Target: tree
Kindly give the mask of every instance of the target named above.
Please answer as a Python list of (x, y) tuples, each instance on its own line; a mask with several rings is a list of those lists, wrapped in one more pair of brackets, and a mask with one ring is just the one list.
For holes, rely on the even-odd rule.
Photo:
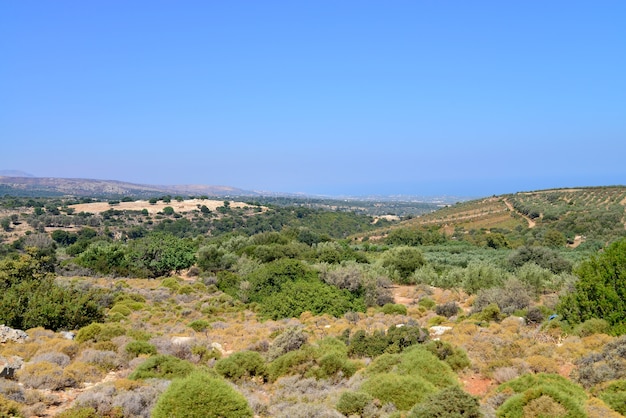
[(170, 234), (158, 232), (132, 242), (132, 248), (133, 252), (130, 258), (135, 263), (137, 267), (145, 268), (151, 277), (169, 276), (173, 270), (177, 272), (193, 265), (195, 261), (195, 246), (190, 240), (186, 239), (178, 238)]
[(173, 381), (167, 390), (161, 396), (152, 412), (153, 418), (167, 418), (171, 417), (184, 418), (239, 418), (252, 417), (253, 413), (245, 398), (224, 381), (201, 372), (196, 372), (183, 379)]
[(564, 296), (561, 300), (557, 309), (569, 323), (580, 323), (592, 318), (598, 318), (606, 320), (614, 328), (614, 332), (620, 334), (626, 334), (626, 238), (612, 244), (602, 253), (582, 263), (575, 273), (579, 277), (579, 281), (574, 284), (574, 291)]
[(415, 270), (425, 264), (425, 260), (420, 250), (410, 247), (403, 246), (394, 248), (385, 254), (382, 265), (396, 271), (404, 283), (410, 276)]

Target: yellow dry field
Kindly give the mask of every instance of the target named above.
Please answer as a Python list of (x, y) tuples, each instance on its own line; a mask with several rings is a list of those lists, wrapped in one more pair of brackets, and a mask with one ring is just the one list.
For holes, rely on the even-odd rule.
[[(119, 204), (111, 205), (107, 202), (99, 202), (71, 205), (68, 207), (74, 209), (77, 213), (81, 212), (98, 213), (104, 212), (111, 209), (133, 211), (141, 211), (146, 208), (150, 214), (155, 214), (162, 211), (165, 207), (170, 206), (178, 213), (189, 212), (199, 209), (200, 206), (205, 205), (212, 211), (219, 207), (224, 206), (224, 200), (195, 199), (180, 201), (173, 200), (168, 203), (161, 201), (152, 204), (145, 200), (130, 202), (120, 202)], [(230, 202), (230, 207), (242, 208), (250, 205), (242, 202)]]

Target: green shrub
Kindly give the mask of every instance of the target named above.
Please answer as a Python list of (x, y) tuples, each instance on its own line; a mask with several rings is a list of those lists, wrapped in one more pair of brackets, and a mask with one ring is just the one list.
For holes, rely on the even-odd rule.
[(539, 373), (535, 375), (528, 374), (500, 385), (497, 391), (501, 393), (514, 392), (513, 396), (506, 400), (497, 410), (498, 417), (524, 418), (526, 412), (547, 409), (548, 417), (556, 411), (564, 410), (569, 418), (582, 418), (587, 416), (584, 410), (584, 402), (588, 398), (583, 389), (561, 376), (554, 374)]
[(137, 367), (129, 377), (129, 379), (136, 380), (141, 379), (156, 378), (171, 379), (184, 377), (188, 375), (194, 370), (194, 366), (189, 362), (170, 355), (157, 355), (149, 358)]
[(75, 339), (78, 342), (92, 341), (97, 342), (109, 341), (118, 336), (125, 335), (126, 331), (124, 327), (118, 324), (106, 323), (94, 323), (82, 328), (77, 333)]
[(221, 375), (229, 379), (239, 380), (245, 377), (251, 377), (258, 376), (266, 379), (267, 371), (263, 357), (258, 352), (252, 351), (241, 351), (233, 354), (228, 357), (219, 359), (215, 365), (215, 370)]
[(345, 391), (341, 395), (336, 405), (336, 409), (343, 414), (347, 416), (354, 415), (362, 415), (364, 410), (373, 400), (372, 396), (364, 392)]
[(424, 344), (424, 348), (434, 354), (441, 360), (448, 364), (455, 372), (469, 367), (471, 364), (466, 352), (461, 347), (455, 347), (450, 343), (439, 340), (432, 340)]
[(483, 416), (480, 411), (478, 399), (465, 392), (458, 387), (454, 386), (429, 395), (423, 402), (417, 405), (412, 409), (407, 418), (479, 418)]
[(289, 352), (277, 358), (268, 365), (268, 379), (271, 383), (283, 376), (297, 374), (304, 375), (313, 363), (315, 356), (315, 352), (312, 346), (305, 345), (301, 349)]
[(384, 305), (381, 309), (382, 312), (387, 315), (407, 315), (407, 309), (405, 305), (399, 304), (389, 303)]
[(252, 417), (253, 413), (245, 398), (224, 381), (200, 372), (196, 372), (181, 380), (174, 380), (167, 390), (159, 398), (152, 412), (152, 418), (239, 418)]
[(145, 341), (132, 341), (126, 345), (125, 350), (126, 352), (134, 357), (136, 357), (142, 354), (151, 355), (156, 355), (157, 351), (155, 346)]
[(436, 302), (433, 300), (427, 297), (422, 297), (418, 302), (418, 306), (422, 307), (426, 309), (432, 309), (436, 306)]
[(599, 398), (601, 399), (614, 410), (622, 414), (622, 415), (626, 415), (626, 380), (620, 380), (612, 383), (604, 390), (600, 393)]
[(569, 323), (580, 323), (593, 318), (605, 319), (612, 327), (617, 327), (612, 331), (616, 334), (626, 330), (623, 325), (626, 321), (626, 277), (624, 273), (626, 269), (626, 238), (614, 243), (598, 256), (582, 263), (575, 272), (579, 279), (574, 285), (575, 290), (564, 296), (556, 309)]
[(203, 332), (210, 328), (210, 323), (206, 320), (195, 320), (188, 324), (188, 326), (197, 332)]
[(611, 328), (608, 322), (602, 319), (595, 318), (591, 318), (580, 324), (574, 327), (574, 334), (575, 334), (581, 337), (586, 337), (595, 334), (608, 334)]
[(364, 382), (360, 390), (379, 400), (383, 403), (392, 403), (400, 410), (406, 411), (412, 408), (415, 404), (420, 402), (429, 394), (436, 392), (436, 387), (431, 383), (420, 376), (415, 376), (401, 375), (393, 373), (386, 373), (384, 374), (378, 374)]
[(399, 276), (399, 282), (402, 284), (411, 284), (410, 276), (420, 267), (427, 263), (426, 262), (420, 250), (411, 247), (403, 246), (399, 246), (388, 251), (383, 257), (382, 266), (388, 268)]

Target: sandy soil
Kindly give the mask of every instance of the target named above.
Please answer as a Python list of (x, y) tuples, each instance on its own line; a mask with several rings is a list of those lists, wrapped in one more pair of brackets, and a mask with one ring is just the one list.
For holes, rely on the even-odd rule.
[[(110, 209), (121, 210), (141, 211), (146, 208), (150, 214), (155, 214), (162, 211), (165, 207), (170, 206), (177, 212), (190, 212), (194, 210), (198, 210), (199, 206), (206, 205), (209, 209), (213, 211), (218, 207), (224, 206), (224, 200), (191, 199), (180, 202), (173, 200), (169, 203), (159, 201), (155, 204), (151, 204), (146, 200), (131, 202), (122, 202), (115, 205), (111, 205), (107, 202), (99, 202), (73, 205), (68, 206), (78, 212), (101, 213)], [(249, 206), (245, 203), (241, 202), (230, 202), (231, 207), (235, 207), (239, 208)]]

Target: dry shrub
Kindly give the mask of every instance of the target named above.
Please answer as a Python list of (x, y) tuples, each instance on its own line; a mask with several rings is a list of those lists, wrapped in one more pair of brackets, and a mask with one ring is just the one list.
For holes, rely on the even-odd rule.
[(23, 388), (16, 382), (10, 380), (4, 379), (0, 379), (0, 394), (6, 398), (13, 401), (23, 403), (25, 402), (25, 394)]
[(40, 347), (36, 354), (39, 354), (49, 352), (59, 352), (64, 354), (68, 356), (72, 359), (75, 358), (79, 351), (80, 347), (78, 343), (72, 340), (61, 338), (53, 338)]
[(86, 349), (78, 356), (77, 360), (82, 362), (91, 364), (103, 370), (108, 371), (120, 368), (123, 364), (123, 362), (116, 352), (112, 351), (104, 350)]
[(280, 405), (270, 410), (275, 412), (274, 416), (277, 418), (344, 418), (344, 415), (329, 407), (320, 404), (302, 403), (297, 403), (292, 405)]
[(27, 363), (17, 374), (19, 381), (27, 387), (38, 389), (44, 389), (57, 390), (72, 386), (76, 383), (71, 377), (65, 374), (63, 370), (59, 365), (45, 361), (42, 361), (37, 363)]
[(87, 383), (95, 383), (103, 379), (105, 375), (104, 371), (92, 364), (81, 361), (75, 361), (65, 368), (64, 373), (69, 377), (75, 381), (77, 385)]
[(503, 383), (516, 378), (519, 376), (519, 372), (517, 368), (513, 367), (501, 367), (494, 370), (493, 375), (494, 380), (499, 384)]
[(608, 406), (601, 400), (597, 398), (591, 397), (586, 404), (586, 411), (589, 418), (622, 418), (623, 415), (613, 410)]
[(67, 366), (70, 362), (70, 357), (66, 354), (55, 352), (49, 351), (51, 352), (46, 352), (41, 354), (37, 354), (35, 357), (31, 358), (30, 363), (47, 362), (56, 364), (61, 367)]
[(558, 363), (554, 359), (538, 355), (533, 355), (526, 358), (525, 359), (529, 366), (531, 370), (535, 373), (557, 373), (559, 369)]
[(568, 411), (560, 404), (550, 397), (545, 395), (539, 397), (528, 402), (523, 408), (523, 415), (525, 418), (546, 417), (556, 418), (565, 417)]

